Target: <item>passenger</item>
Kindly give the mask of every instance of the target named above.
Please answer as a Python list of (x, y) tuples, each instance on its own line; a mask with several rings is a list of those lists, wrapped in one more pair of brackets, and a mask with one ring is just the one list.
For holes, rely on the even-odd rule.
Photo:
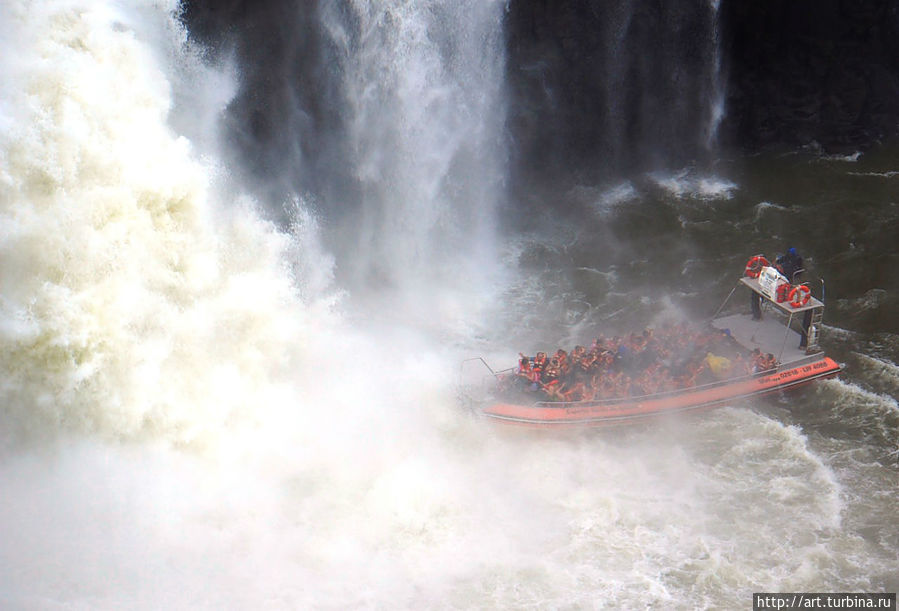
[(759, 348), (754, 348), (750, 355), (750, 363), (751, 373), (757, 373), (764, 370), (761, 368), (764, 364), (764, 357), (761, 352)]
[(769, 353), (763, 355), (757, 349), (752, 352), (755, 356), (753, 372), (757, 373), (766, 372), (774, 369), (777, 365), (777, 361), (773, 354)]
[(609, 369), (614, 363), (615, 355), (610, 350), (604, 350), (601, 354), (601, 359), (603, 367)]
[(736, 353), (733, 358), (732, 371), (733, 376), (742, 376), (751, 372), (751, 364), (747, 362), (743, 354), (739, 353)]
[(548, 380), (557, 379), (560, 377), (561, 371), (560, 363), (558, 358), (554, 357), (550, 359), (550, 361), (543, 373), (543, 379), (544, 383)]
[(619, 336), (614, 336), (611, 341), (607, 345), (607, 349), (613, 353), (617, 352), (622, 343), (622, 338)]
[(629, 337), (628, 345), (634, 353), (639, 353), (644, 348), (646, 339), (645, 336), (639, 335), (635, 333), (631, 333)]
[(535, 379), (539, 381), (543, 374), (546, 368), (547, 362), (547, 357), (545, 352), (537, 352), (533, 362), (532, 369), (535, 375)]
[(525, 390), (533, 391), (537, 390), (536, 377), (532, 368), (530, 360), (527, 356), (520, 354), (519, 366), (517, 372), (516, 371), (518, 385)]
[[(803, 259), (798, 254), (795, 248), (790, 247), (786, 254), (777, 258), (777, 263), (778, 267), (790, 282), (791, 285), (796, 285), (803, 271)], [(800, 335), (800, 348), (806, 348), (808, 341), (808, 332), (811, 322), (812, 315), (811, 310), (806, 310), (802, 321)]]
[(561, 392), (560, 368), (558, 359), (554, 357), (543, 373), (541, 386), (551, 400), (565, 400)]
[(698, 384), (701, 377), (705, 379), (708, 375), (709, 369), (708, 365), (704, 359), (696, 359), (693, 364), (692, 371), (693, 372), (688, 386), (694, 386)]
[(728, 332), (713, 329), (697, 328), (692, 325), (665, 323), (654, 331), (647, 328), (641, 333), (629, 333), (609, 340), (600, 335), (593, 342), (590, 351), (578, 344), (568, 353), (560, 347), (549, 360), (546, 353), (540, 351), (531, 363), (520, 362), (519, 373), (522, 380), (526, 379), (529, 364), (534, 388), (542, 389), (550, 400), (582, 401), (592, 397), (619, 398), (629, 394), (642, 395), (674, 390), (751, 373), (768, 372), (777, 367), (777, 360), (769, 353), (764, 355), (757, 349), (751, 353), (743, 352)]
[(795, 248), (790, 247), (784, 255), (777, 257), (776, 262), (777, 267), (788, 280), (792, 284), (796, 284), (797, 280), (803, 271), (803, 259), (798, 254)]
[(722, 379), (730, 372), (732, 365), (730, 359), (708, 352), (706, 355), (704, 362), (715, 378)]
[(589, 352), (581, 359), (579, 364), (582, 372), (588, 375), (592, 375), (598, 367), (597, 360), (597, 356), (595, 352)]
[(750, 301), (752, 320), (761, 320), (762, 316), (761, 309), (761, 296), (754, 290), (750, 290)]
[(532, 373), (530, 358), (521, 353), (518, 354), (520, 355), (519, 366), (517, 372), (518, 375), (523, 375), (526, 377), (530, 377)]
[(614, 367), (620, 371), (629, 372), (631, 363), (631, 356), (632, 354), (630, 348), (625, 343), (621, 343), (618, 347), (614, 356)]
[(555, 354), (555, 358), (558, 359), (561, 372), (561, 376), (564, 377), (568, 375), (570, 370), (570, 363), (569, 359), (568, 354), (564, 349), (559, 348)]
[(563, 389), (562, 394), (565, 400), (569, 402), (592, 399), (592, 393), (589, 393), (587, 385), (584, 382), (580, 381), (571, 386), (571, 388)]

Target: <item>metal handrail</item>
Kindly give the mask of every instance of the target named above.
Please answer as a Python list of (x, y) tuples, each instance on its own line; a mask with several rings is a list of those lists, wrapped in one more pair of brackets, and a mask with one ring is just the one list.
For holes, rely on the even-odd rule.
[(724, 308), (740, 284), (736, 284), (732, 289), (728, 296), (713, 315), (710, 320), (716, 319), (720, 313)]
[(805, 272), (806, 271), (804, 268), (800, 268), (793, 273), (791, 278), (790, 279), (790, 284), (792, 285), (796, 285), (795, 280), (797, 275)]
[(490, 371), (491, 375), (496, 376), (499, 372), (494, 371), (485, 360), (481, 357), (473, 357), (462, 360), (460, 364), (460, 378), (461, 378), (465, 364), (472, 361), (479, 361)]

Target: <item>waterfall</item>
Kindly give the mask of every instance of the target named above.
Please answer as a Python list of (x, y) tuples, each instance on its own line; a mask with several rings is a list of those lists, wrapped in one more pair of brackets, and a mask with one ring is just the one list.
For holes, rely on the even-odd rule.
[(708, 150), (714, 149), (717, 139), (718, 129), (725, 115), (725, 106), (726, 86), (722, 61), (720, 21), (720, 0), (709, 0), (709, 6), (711, 11), (712, 31), (710, 39), (709, 85), (707, 120), (705, 145)]
[[(177, 4), (150, 1), (141, 3), (21, 2), (5, 4), (0, 12), (0, 25), (5, 29), (0, 109), (0, 363), (5, 377), (0, 389), (2, 434), (71, 428), (123, 439), (153, 434), (177, 443), (191, 443), (242, 418), (253, 418), (260, 404), (271, 403), (288, 363), (295, 367), (311, 326), (320, 331), (329, 318), (322, 297), (330, 280), (330, 258), (318, 250), (314, 220), (297, 215), (293, 236), (262, 221), (250, 199), (234, 195), (223, 171), (201, 146), (209, 119), (223, 109), (222, 91), (234, 91), (226, 72), (204, 67), (176, 18)], [(193, 141), (174, 131), (172, 123), (191, 124), (197, 137)]]
[(321, 12), (341, 90), (345, 162), (356, 185), (357, 201), (332, 203), (350, 207), (353, 213), (345, 216), (339, 230), (339, 245), (352, 252), (340, 258), (352, 286), (377, 290), (395, 288), (423, 293), (422, 283), (465, 285), (492, 259), (495, 212), (505, 178), (504, 107), (504, 75), (503, 0), (475, 0), (436, 2), (336, 0), (323, 3)]
[(693, 7), (669, 5), (651, 14), (641, 0), (608, 2), (608, 18), (605, 59), (609, 81), (606, 86), (606, 127), (614, 159), (656, 163), (679, 162), (712, 145), (722, 110), (723, 96), (720, 79), (720, 58), (716, 5)]
[(586, 168), (593, 173), (610, 174), (689, 163), (713, 149), (718, 127), (723, 115), (724, 83), (719, 34), (717, 1), (657, 4), (643, 0), (607, 0), (563, 4), (513, 3), (511, 7), (510, 86), (513, 92), (513, 132), (528, 170)]

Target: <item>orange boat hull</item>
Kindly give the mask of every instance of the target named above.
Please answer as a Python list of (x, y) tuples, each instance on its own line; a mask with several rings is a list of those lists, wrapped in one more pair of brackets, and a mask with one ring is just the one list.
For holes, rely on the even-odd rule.
[(481, 412), (484, 416), (512, 423), (535, 425), (593, 425), (608, 424), (717, 406), (735, 400), (760, 395), (793, 387), (818, 379), (836, 376), (841, 370), (841, 366), (827, 356), (820, 360), (763, 374), (759, 374), (671, 392), (622, 399), (586, 401), (570, 403), (538, 402), (531, 405), (500, 402), (488, 406)]

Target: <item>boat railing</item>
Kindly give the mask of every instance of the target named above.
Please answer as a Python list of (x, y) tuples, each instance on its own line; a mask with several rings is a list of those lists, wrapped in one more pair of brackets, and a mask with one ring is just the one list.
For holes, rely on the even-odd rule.
[[(491, 385), (506, 374), (513, 372), (515, 368), (509, 368), (501, 370), (494, 370), (486, 361), (483, 357), (471, 357), (463, 360), (460, 364), (458, 387), (459, 394), (473, 400), (480, 400), (475, 395), (488, 394), (488, 390)], [(479, 363), (490, 373), (484, 373), (482, 369), (480, 374), (473, 373), (469, 374), (470, 369), (470, 365)], [(472, 379), (472, 375), (476, 375), (477, 379)]]
[(718, 317), (733, 295), (734, 293), (740, 285), (736, 284), (732, 289), (728, 295), (721, 304), (713, 315), (710, 320), (714, 320)]
[(465, 367), (467, 363), (479, 361), (492, 375), (498, 374), (490, 366), (483, 357), (472, 357), (463, 360), (460, 365), (460, 376), (464, 371)]

